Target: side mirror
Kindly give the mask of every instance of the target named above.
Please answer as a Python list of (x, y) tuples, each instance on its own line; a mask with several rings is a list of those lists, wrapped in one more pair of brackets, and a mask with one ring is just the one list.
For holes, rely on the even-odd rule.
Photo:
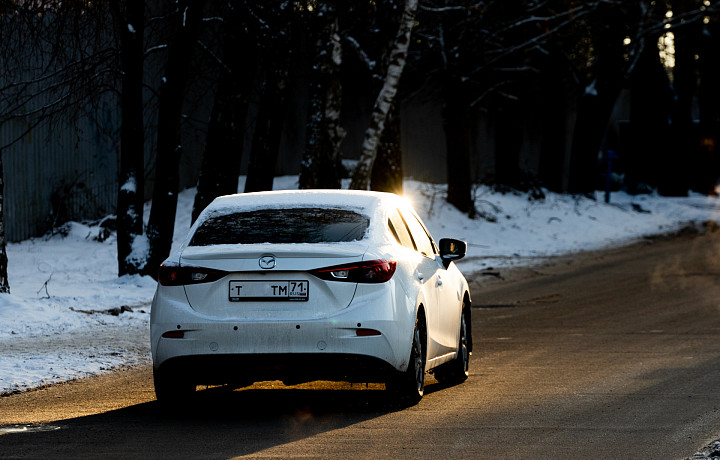
[(461, 240), (446, 238), (444, 238), (439, 240), (439, 249), (441, 258), (446, 268), (449, 266), (450, 262), (458, 260), (464, 257), (467, 252), (467, 243)]

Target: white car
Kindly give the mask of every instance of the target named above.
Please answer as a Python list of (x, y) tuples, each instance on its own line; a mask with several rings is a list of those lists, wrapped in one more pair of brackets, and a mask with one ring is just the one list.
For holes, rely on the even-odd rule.
[(287, 384), (319, 380), (362, 382), (384, 382), (389, 390), (413, 404), (423, 396), (426, 372), (431, 370), (440, 382), (457, 383), (466, 380), (471, 349), (471, 301), (468, 283), (453, 262), (466, 254), (465, 242), (443, 238), (437, 246), (419, 217), (404, 198), (388, 193), (340, 190), (298, 190), (239, 194), (216, 198), (198, 217), (181, 247), (162, 264), (151, 312), (151, 341), (156, 397), (163, 402), (187, 397), (200, 385), (228, 384), (240, 386), (266, 380), (281, 380)]

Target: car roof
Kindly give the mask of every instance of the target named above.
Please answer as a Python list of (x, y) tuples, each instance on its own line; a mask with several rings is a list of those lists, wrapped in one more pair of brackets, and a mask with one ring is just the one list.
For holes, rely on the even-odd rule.
[(396, 194), (381, 192), (353, 190), (290, 190), (246, 193), (222, 196), (215, 199), (202, 214), (220, 214), (251, 211), (256, 209), (271, 208), (326, 207), (367, 210), (366, 212), (374, 213), (379, 208), (394, 207), (407, 205), (406, 200)]

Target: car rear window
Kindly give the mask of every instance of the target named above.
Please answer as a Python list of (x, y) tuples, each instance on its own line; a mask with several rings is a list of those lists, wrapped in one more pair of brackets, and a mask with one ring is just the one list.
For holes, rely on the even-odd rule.
[(190, 246), (203, 246), (223, 244), (292, 243), (320, 243), (357, 241), (363, 239), (369, 224), (368, 218), (356, 212), (344, 209), (302, 208), (287, 208), (285, 209), (264, 209), (248, 212), (239, 212), (211, 217), (198, 228), (190, 242)]

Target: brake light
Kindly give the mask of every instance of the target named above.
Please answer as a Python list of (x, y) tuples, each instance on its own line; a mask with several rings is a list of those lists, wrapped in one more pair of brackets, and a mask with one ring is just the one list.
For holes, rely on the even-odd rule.
[(225, 276), (228, 272), (203, 267), (185, 266), (181, 266), (174, 264), (162, 264), (159, 269), (158, 276), (158, 283), (164, 286), (175, 286), (197, 284), (211, 282), (215, 281)]
[(382, 283), (390, 280), (396, 269), (398, 263), (394, 260), (373, 260), (352, 264), (339, 265), (313, 270), (311, 273), (315, 276), (324, 280), (333, 281), (340, 281), (358, 283)]

